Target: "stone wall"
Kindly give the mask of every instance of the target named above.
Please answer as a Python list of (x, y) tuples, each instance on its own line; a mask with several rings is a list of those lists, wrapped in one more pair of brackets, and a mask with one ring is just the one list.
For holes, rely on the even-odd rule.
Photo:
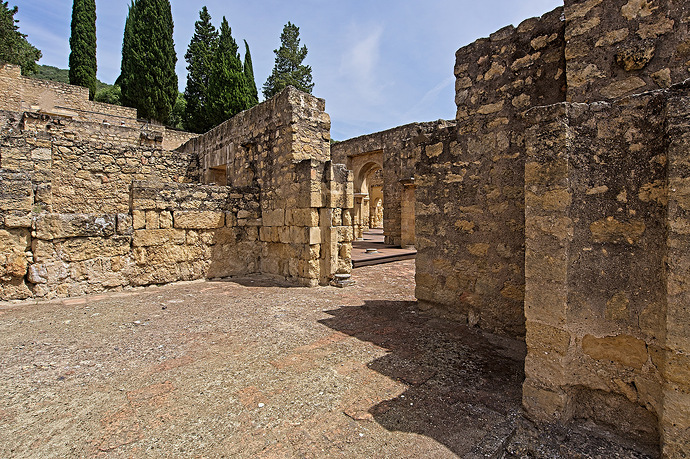
[(516, 27), (507, 27), (458, 51), (455, 68), (458, 112), (456, 130), (451, 134), (425, 144), (421, 151), (416, 178), (416, 218), (417, 258), (416, 295), (421, 304), (433, 311), (497, 332), (517, 336), (524, 336), (524, 121), (519, 115), (531, 106), (556, 103), (565, 99), (562, 10), (558, 9), (539, 19), (529, 19)]
[[(456, 125), (453, 121), (438, 121), (426, 123), (415, 123), (384, 131), (339, 142), (332, 146), (333, 161), (347, 166), (354, 173), (355, 193), (362, 193), (361, 184), (367, 171), (374, 165), (381, 167), (383, 172), (383, 218), (385, 243), (392, 245), (415, 245), (414, 228), (414, 193), (415, 183), (414, 179), (423, 143), (428, 142), (430, 137), (437, 137), (450, 130)], [(411, 237), (403, 237), (403, 223), (412, 216)], [(353, 223), (357, 232), (362, 223), (355, 219)], [(360, 210), (359, 215), (366, 214)]]
[(566, 0), (565, 13), (567, 46), (566, 51), (566, 72), (568, 76), (568, 102), (594, 102), (671, 86), (690, 77), (690, 42), (688, 38), (688, 2), (669, 0)]
[(168, 129), (161, 125), (137, 120), (137, 109), (90, 101), (88, 89), (59, 82), (23, 77), (19, 66), (0, 63), (0, 110), (16, 113), (31, 112), (49, 116), (53, 119), (58, 120), (83, 138), (89, 138), (95, 142), (126, 143), (138, 145), (156, 143), (161, 144), (166, 150), (173, 150), (198, 135), (190, 133)]
[[(665, 458), (690, 456), (690, 342), (688, 234), (688, 85), (682, 82), (690, 76), (687, 2), (667, 0), (566, 0), (564, 7), (515, 27), (509, 26), (456, 52), (457, 126), (450, 132), (441, 130), (416, 141), (415, 181), (417, 262), (416, 269), (417, 299), (431, 311), (509, 336), (526, 337), (527, 349), (523, 403), (529, 418), (541, 422), (590, 421), (641, 443), (660, 447)], [(392, 131), (388, 144), (407, 140), (403, 127)], [(348, 160), (356, 158), (357, 152), (348, 152)], [(363, 139), (379, 139), (384, 132)], [(358, 150), (379, 148), (376, 144)]]
[[(352, 185), (351, 176), (344, 167), (331, 165), (328, 144), (329, 117), (323, 111), (323, 101), (292, 89), (254, 108), (177, 151), (162, 149), (163, 141), (156, 132), (84, 122), (29, 112), (0, 112), (0, 248), (0, 296), (1, 300), (35, 297), (71, 296), (142, 285), (260, 273), (285, 279), (299, 285), (327, 284), (336, 272), (350, 272)], [(219, 132), (226, 142), (251, 150), (243, 159), (238, 154), (228, 172), (239, 180), (224, 186), (199, 183), (207, 171), (199, 167), (213, 154), (210, 145)]]
[(352, 175), (343, 167), (331, 164), (329, 142), (330, 118), (324, 111), (324, 101), (290, 87), (278, 96), (250, 110), (241, 113), (224, 124), (189, 142), (180, 151), (192, 152), (199, 156), (202, 179), (207, 183), (225, 183), (231, 187), (260, 187), (261, 229), (259, 239), (263, 243), (261, 257), (261, 272), (296, 279), (309, 285), (324, 283), (336, 272), (348, 273), (350, 269), (351, 243), (353, 237), (351, 225), (352, 195)]

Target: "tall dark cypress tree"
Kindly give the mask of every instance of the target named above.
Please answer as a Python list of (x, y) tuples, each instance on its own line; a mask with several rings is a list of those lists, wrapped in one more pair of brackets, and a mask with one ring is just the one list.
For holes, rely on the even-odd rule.
[(244, 70), (245, 78), (247, 86), (249, 107), (251, 107), (258, 104), (258, 92), (255, 80), (253, 68), (252, 60), (248, 44), (246, 40), (244, 40), (245, 47), (244, 66), (243, 64)]
[(137, 108), (139, 117), (155, 120), (164, 123), (168, 122), (178, 94), (175, 66), (177, 59), (174, 47), (173, 34), (173, 21), (169, 0), (136, 0), (131, 4), (125, 27), (123, 43), (121, 73), (116, 83), (121, 86), (123, 105)]
[(249, 98), (245, 76), (237, 45), (231, 34), (231, 30), (225, 17), (223, 17), (218, 45), (214, 56), (208, 92), (208, 99), (210, 103), (210, 112), (209, 119), (214, 126), (221, 123), (249, 107)]
[(96, 89), (96, 73), (97, 69), (96, 52), (96, 7), (95, 0), (74, 0), (73, 4), (70, 41), (69, 72), (69, 78), (70, 84), (81, 86), (88, 88), (90, 99), (94, 97)]
[(187, 130), (198, 133), (204, 133), (214, 126), (209, 119), (209, 103), (207, 97), (209, 81), (214, 54), (218, 45), (218, 32), (212, 24), (210, 15), (205, 5), (199, 13), (200, 18), (195, 24), (195, 31), (185, 55), (188, 73), (184, 96), (187, 103), (184, 116), (184, 125)]

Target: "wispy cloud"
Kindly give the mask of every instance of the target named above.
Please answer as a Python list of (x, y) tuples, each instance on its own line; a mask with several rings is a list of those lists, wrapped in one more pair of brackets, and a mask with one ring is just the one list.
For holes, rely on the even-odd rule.
[(360, 38), (342, 55), (339, 70), (339, 78), (347, 81), (348, 86), (364, 97), (373, 102), (379, 98), (381, 84), (377, 76), (377, 70), (380, 66), (381, 56), (381, 42), (384, 30), (382, 24), (372, 28), (367, 28), (368, 33), (362, 33), (361, 26), (352, 26), (347, 36)]

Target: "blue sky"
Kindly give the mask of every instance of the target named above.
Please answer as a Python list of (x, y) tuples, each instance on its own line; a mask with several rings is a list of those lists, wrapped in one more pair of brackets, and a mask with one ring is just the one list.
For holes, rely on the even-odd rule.
[[(243, 38), (248, 41), (252, 55), (258, 91), (272, 70), (275, 56), (273, 50), (279, 47), (282, 28), (289, 21), (300, 27), (300, 40), (309, 50), (305, 63), (311, 65), (315, 84), (313, 94), (326, 99), (326, 109), (332, 120), (332, 138), (341, 140), (417, 121), (455, 118), (453, 65), (455, 50), (510, 24), (518, 25), (524, 19), (541, 15), (561, 5), (563, 0), (287, 0), (219, 0), (193, 1), (171, 0), (175, 29), (174, 36), (178, 59), (177, 70), (181, 91), (186, 81), (184, 54), (189, 43), (200, 8), (206, 4), (217, 28), (223, 16), (228, 19), (234, 37), (241, 45)], [(17, 5), (20, 31), (28, 35), (29, 41), (44, 53), (40, 63), (64, 68), (68, 66), (70, 25), (72, 0), (9, 0), (9, 6)], [(96, 0), (98, 78), (112, 84), (119, 74), (122, 34), (130, 0)]]

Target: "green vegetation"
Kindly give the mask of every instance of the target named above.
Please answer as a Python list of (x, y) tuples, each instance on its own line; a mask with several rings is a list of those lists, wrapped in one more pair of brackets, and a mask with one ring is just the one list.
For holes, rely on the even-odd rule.
[(95, 0), (74, 0), (73, 4), (70, 41), (69, 72), (69, 80), (71, 84), (85, 87), (89, 89), (89, 97), (93, 99), (97, 90), (96, 83), (97, 64), (96, 59), (96, 7)]
[(272, 97), (280, 92), (287, 86), (293, 86), (300, 90), (308, 93), (312, 92), (313, 87), (311, 67), (302, 63), (308, 52), (306, 46), (300, 47), (299, 28), (289, 22), (284, 27), (281, 36), (281, 47), (273, 52), (276, 54), (274, 69), (264, 84), (262, 91), (266, 99)]
[(252, 61), (251, 55), (248, 44), (246, 40), (244, 40), (245, 47), (244, 68), (245, 79), (249, 93), (249, 100), (250, 106), (258, 105), (258, 92), (255, 80)]
[(208, 88), (212, 62), (218, 43), (218, 32), (212, 24), (210, 15), (205, 5), (199, 13), (200, 19), (195, 22), (195, 31), (184, 57), (188, 64), (187, 69), (188, 73), (185, 91), (186, 109), (184, 115), (184, 125), (190, 132), (203, 133), (214, 127), (209, 119)]
[(184, 127), (191, 132), (203, 133), (238, 113), (258, 104), (258, 93), (254, 79), (252, 62), (248, 44), (245, 39), (245, 56), (243, 65), (238, 52), (238, 46), (231, 33), (231, 28), (224, 16), (219, 33), (211, 23), (211, 17), (206, 7), (203, 7), (199, 14), (199, 19), (195, 24), (195, 31), (185, 55), (188, 70), (187, 85), (185, 90), (186, 108), (184, 116)]
[(26, 39), (26, 35), (19, 32), (18, 21), (14, 17), (18, 10), (17, 5), (10, 9), (7, 1), (0, 3), (0, 61), (21, 66), (22, 74), (29, 75), (35, 73), (37, 69), (37, 62), (42, 56), (42, 52), (30, 44)]
[(221, 123), (249, 107), (249, 93), (242, 63), (238, 51), (238, 46), (231, 34), (231, 30), (224, 16), (220, 28), (220, 35), (217, 48), (212, 63), (207, 98), (210, 102), (209, 120), (214, 126)]
[(165, 123), (169, 122), (178, 94), (175, 66), (177, 59), (174, 47), (173, 34), (173, 21), (169, 0), (135, 0), (130, 7), (125, 26), (122, 51), (121, 73), (115, 84), (120, 85), (123, 105), (136, 108), (140, 117)]

